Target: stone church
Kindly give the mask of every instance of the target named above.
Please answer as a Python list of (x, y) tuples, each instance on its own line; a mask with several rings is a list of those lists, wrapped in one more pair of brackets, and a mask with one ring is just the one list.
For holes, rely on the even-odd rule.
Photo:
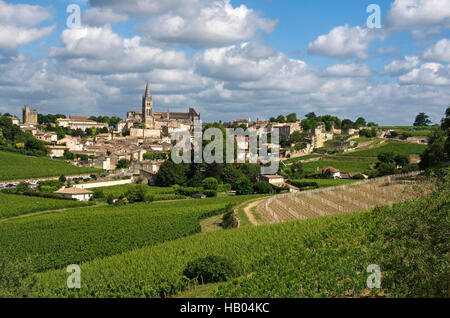
[(180, 126), (189, 126), (193, 125), (195, 121), (200, 120), (200, 115), (191, 107), (187, 113), (175, 113), (168, 110), (165, 112), (155, 112), (153, 108), (153, 103), (148, 82), (147, 83), (145, 93), (142, 99), (142, 112), (132, 111), (127, 112), (127, 117), (126, 121), (128, 126), (131, 124), (135, 125), (138, 124), (141, 128), (154, 130), (175, 129), (180, 128)]

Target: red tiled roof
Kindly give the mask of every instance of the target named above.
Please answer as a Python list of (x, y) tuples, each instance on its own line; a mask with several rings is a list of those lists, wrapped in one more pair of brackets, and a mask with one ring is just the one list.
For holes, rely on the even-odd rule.
[(60, 189), (60, 190), (53, 192), (56, 194), (71, 194), (75, 195), (82, 194), (93, 194), (94, 192), (88, 190), (71, 187), (71, 188)]

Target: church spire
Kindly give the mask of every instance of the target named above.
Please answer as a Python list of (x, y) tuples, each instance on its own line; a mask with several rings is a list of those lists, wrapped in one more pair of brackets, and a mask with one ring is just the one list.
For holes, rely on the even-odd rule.
[(150, 97), (150, 93), (149, 84), (147, 80), (145, 95), (145, 97), (148, 97), (146, 98)]

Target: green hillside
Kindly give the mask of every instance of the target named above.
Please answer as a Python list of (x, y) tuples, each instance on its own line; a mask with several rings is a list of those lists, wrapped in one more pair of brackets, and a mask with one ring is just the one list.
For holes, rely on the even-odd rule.
[(11, 217), (39, 211), (53, 210), (65, 208), (85, 206), (89, 205), (89, 203), (69, 200), (63, 200), (47, 198), (29, 196), (8, 194), (0, 193), (0, 219), (3, 218)]
[[(444, 247), (449, 245), (443, 230), (449, 226), (449, 201), (447, 187), (443, 192), (389, 208), (378, 208), (370, 212), (333, 216), (267, 226), (245, 228), (201, 234), (143, 248), (81, 264), (83, 279), (81, 290), (73, 291), (66, 287), (67, 272), (63, 269), (35, 275), (32, 296), (49, 297), (165, 297), (187, 289), (189, 280), (182, 274), (188, 262), (211, 255), (225, 256), (236, 268), (236, 278), (210, 289), (208, 296), (229, 297), (357, 297), (373, 295), (398, 297), (447, 296), (448, 277), (444, 280), (448, 258)], [(367, 269), (370, 264), (380, 265), (382, 273), (382, 288), (370, 290), (366, 284), (368, 276)]]
[(51, 177), (63, 175), (72, 175), (96, 172), (100, 172), (101, 170), (92, 168), (78, 167), (66, 162), (58, 160), (54, 160), (43, 157), (34, 157), (8, 152), (0, 151), (0, 180), (10, 180), (45, 177)]
[(407, 143), (395, 142), (390, 142), (384, 144), (381, 146), (365, 150), (350, 152), (342, 155), (342, 156), (357, 157), (377, 157), (380, 153), (387, 152), (394, 152), (400, 154), (410, 155), (417, 154), (422, 154), (427, 147), (427, 145)]

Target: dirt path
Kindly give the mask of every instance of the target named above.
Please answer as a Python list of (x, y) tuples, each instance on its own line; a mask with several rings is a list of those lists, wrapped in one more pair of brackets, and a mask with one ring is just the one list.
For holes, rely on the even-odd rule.
[(42, 214), (51, 213), (58, 213), (71, 209), (78, 208), (80, 207), (74, 207), (72, 208), (66, 208), (55, 210), (49, 210), (34, 212), (20, 215), (7, 218), (0, 219), (0, 223), (5, 222), (11, 220), (29, 217), (38, 215)]
[(256, 226), (259, 225), (259, 224), (255, 218), (251, 210), (259, 204), (267, 198), (265, 198), (263, 199), (252, 202), (245, 207), (243, 209), (249, 220), (252, 224)]

